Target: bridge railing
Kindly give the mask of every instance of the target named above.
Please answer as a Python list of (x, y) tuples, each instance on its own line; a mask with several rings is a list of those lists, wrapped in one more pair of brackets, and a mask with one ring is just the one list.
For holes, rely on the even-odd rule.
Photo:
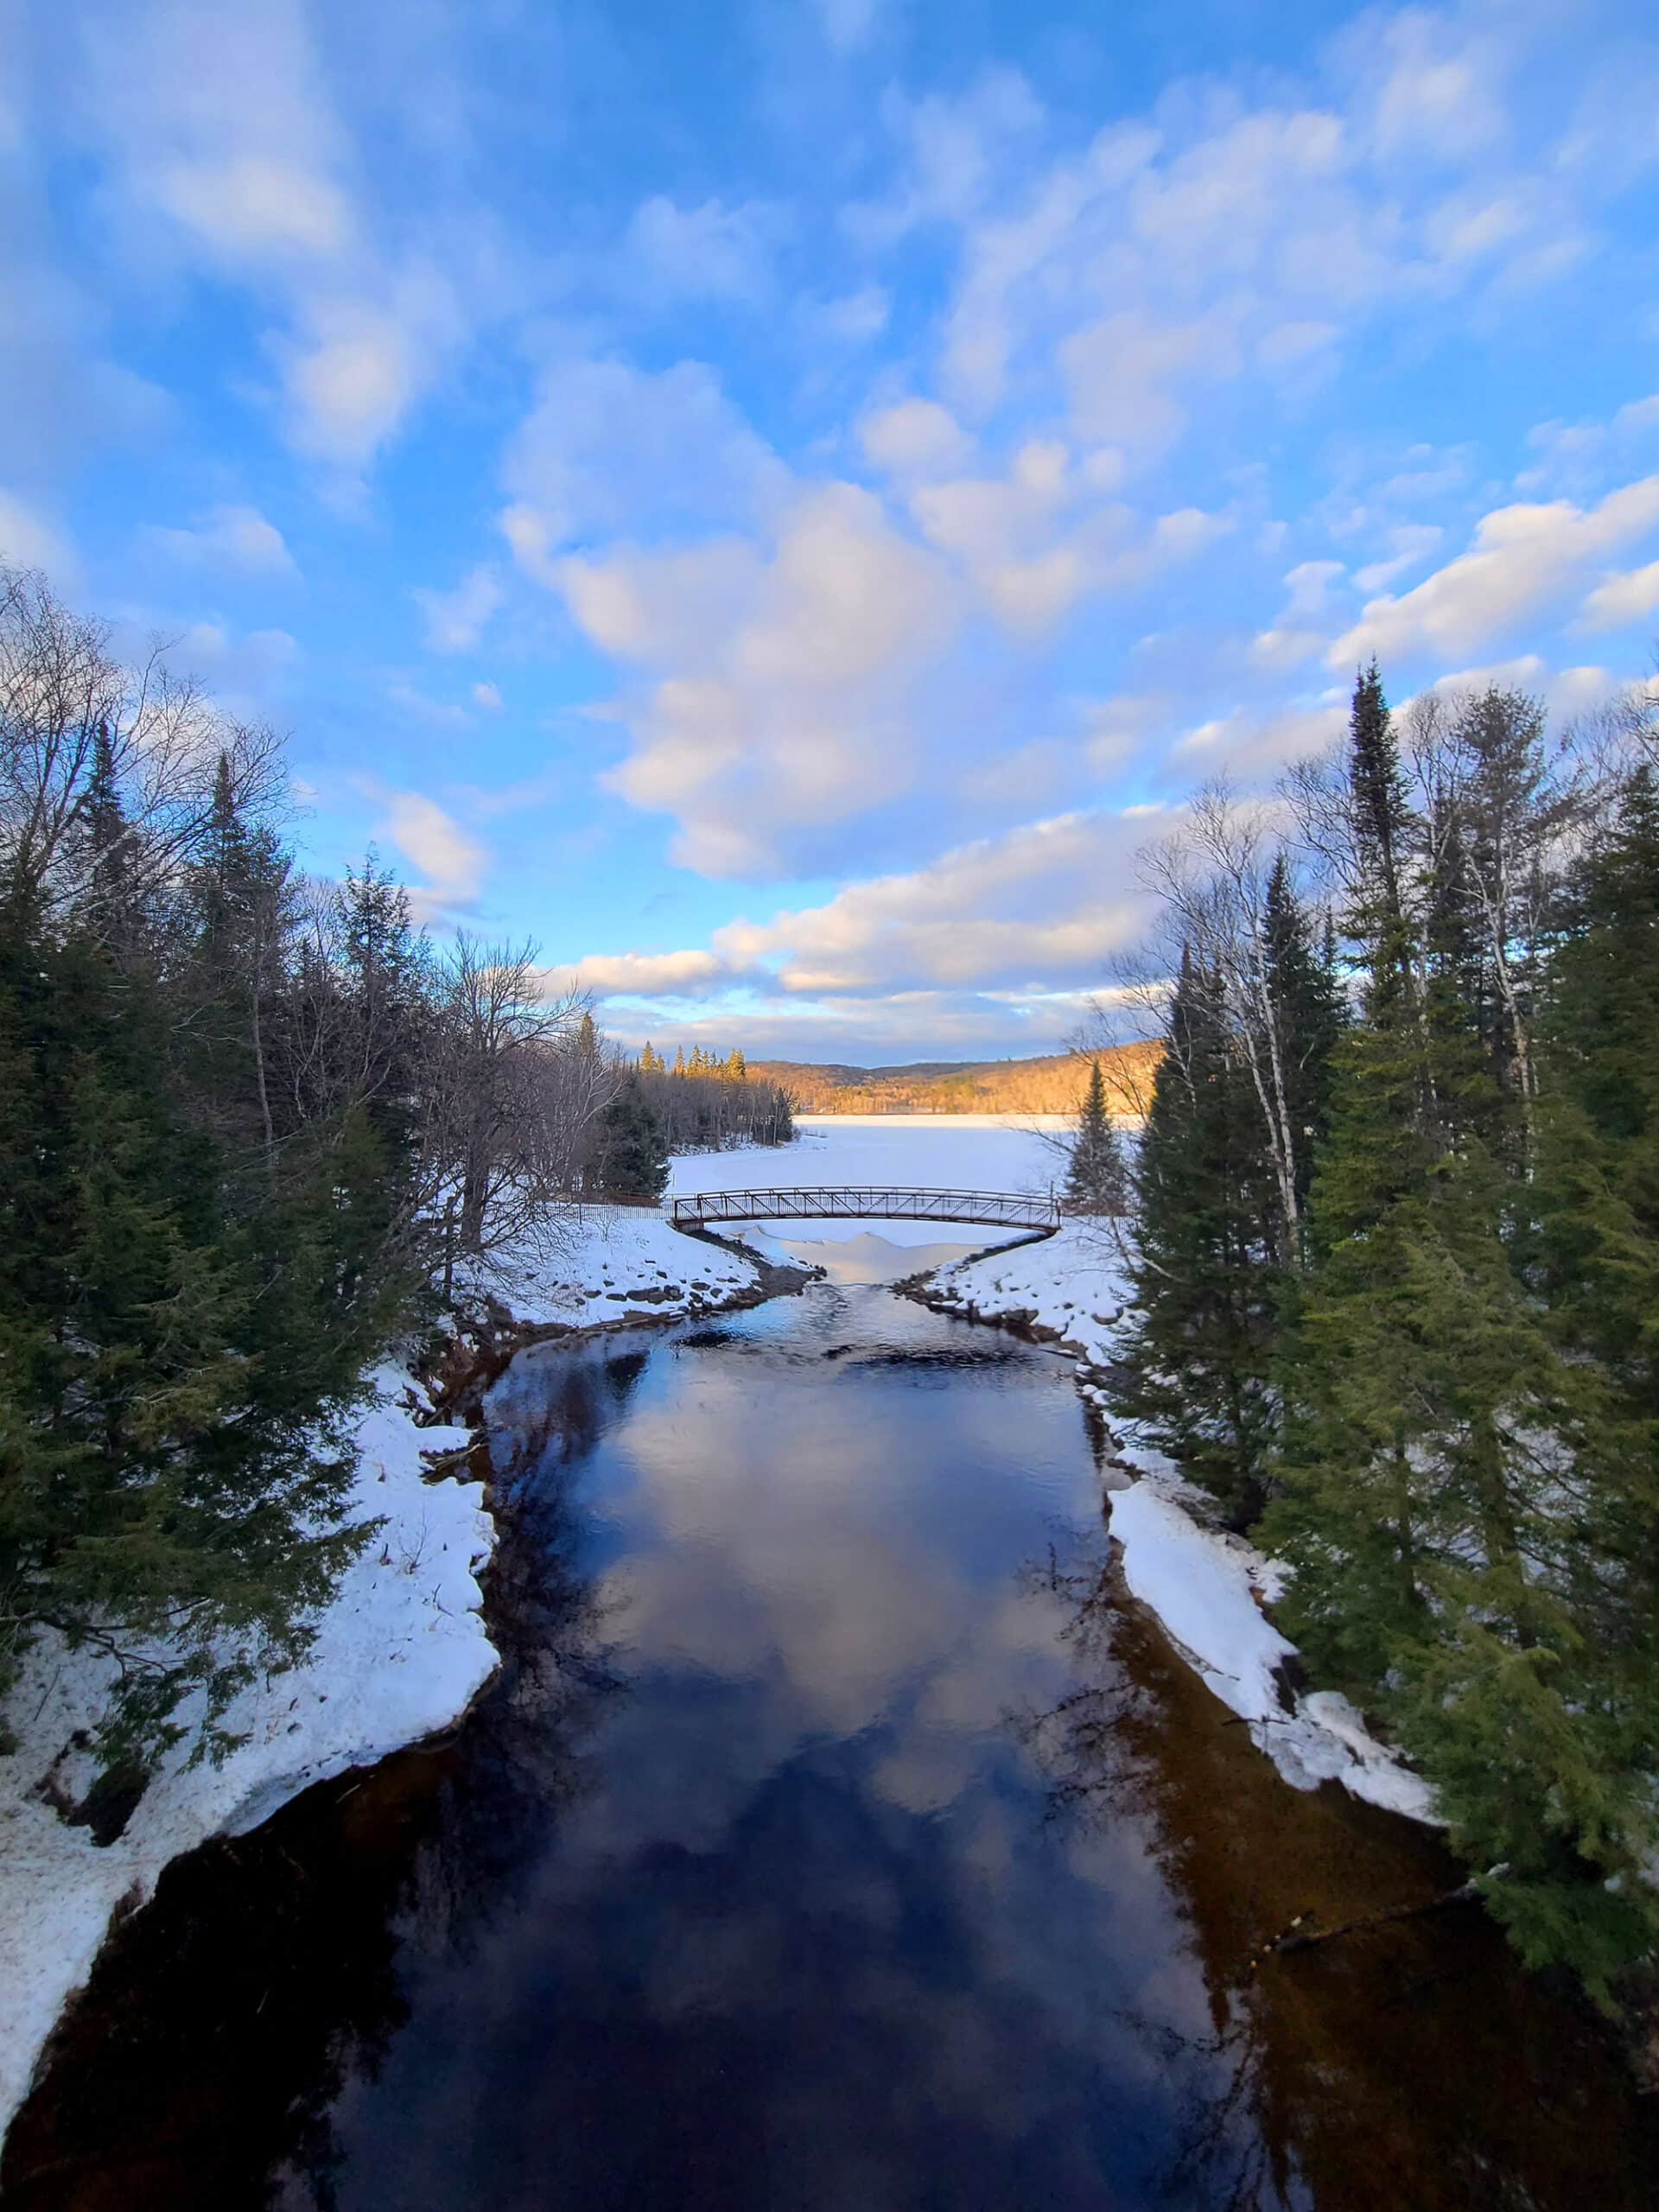
[(947, 1189), (803, 1185), (764, 1189), (714, 1191), (676, 1196), (671, 1202), (671, 1219), (677, 1226), (699, 1225), (714, 1221), (818, 1218), (888, 1218), (964, 1222), (977, 1225), (1019, 1227), (1052, 1231), (1060, 1225), (1059, 1206), (1052, 1196)]

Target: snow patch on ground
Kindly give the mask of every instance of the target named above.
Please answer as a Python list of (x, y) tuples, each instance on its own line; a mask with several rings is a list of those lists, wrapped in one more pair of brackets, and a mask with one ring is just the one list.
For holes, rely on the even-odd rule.
[(1428, 1786), (1369, 1732), (1359, 1713), (1338, 1693), (1281, 1694), (1279, 1669), (1296, 1656), (1296, 1647), (1274, 1629), (1260, 1608), (1272, 1563), (1243, 1540), (1204, 1526), (1176, 1491), (1175, 1478), (1155, 1471), (1109, 1497), (1109, 1529), (1122, 1548), (1123, 1575), (1132, 1593), (1156, 1613), (1173, 1642), (1222, 1702), (1247, 1722), (1251, 1738), (1295, 1788), (1310, 1789), (1335, 1779), (1362, 1800), (1423, 1822), (1434, 1819)]
[[(1426, 1823), (1435, 1820), (1429, 1787), (1369, 1732), (1358, 1711), (1337, 1693), (1281, 1694), (1280, 1669), (1298, 1655), (1262, 1610), (1281, 1594), (1285, 1569), (1248, 1543), (1207, 1524), (1205, 1501), (1158, 1454), (1128, 1438), (1121, 1441), (1118, 1477), (1109, 1481), (1109, 1525), (1130, 1592), (1156, 1614), (1172, 1641), (1218, 1698), (1248, 1724), (1252, 1738), (1294, 1787), (1308, 1789), (1332, 1778), (1363, 1800)], [(1103, 1414), (1106, 1395), (1092, 1372), (1106, 1365), (1128, 1295), (1124, 1262), (1109, 1225), (1070, 1221), (1050, 1240), (948, 1266), (934, 1277), (933, 1294), (949, 1310), (990, 1319), (1019, 1318), (1055, 1335), (1079, 1363), (1079, 1390)]]
[[(517, 1319), (528, 1325), (561, 1324), (575, 1327), (698, 1313), (753, 1292), (760, 1277), (746, 1259), (675, 1229), (662, 1211), (651, 1208), (594, 1205), (572, 1216), (560, 1234), (534, 1245), (491, 1254), (483, 1263), (457, 1272), (460, 1297), (486, 1292), (509, 1308)], [(779, 1154), (769, 1150), (761, 1157), (775, 1164)], [(710, 1155), (725, 1161), (737, 1154)]]
[(28, 2088), (39, 2054), (69, 1997), (86, 1980), (118, 1904), (146, 1902), (168, 1862), (216, 1835), (245, 1834), (310, 1785), (429, 1735), (456, 1719), (493, 1672), (497, 1658), (484, 1630), (477, 1575), (493, 1543), (479, 1483), (426, 1480), (420, 1452), (467, 1446), (465, 1429), (416, 1427), (399, 1402), (408, 1379), (391, 1365), (378, 1371), (356, 1431), (359, 1463), (351, 1514), (386, 1522), (345, 1575), (302, 1664), (250, 1687), (230, 1707), (223, 1724), (245, 1739), (219, 1764), (188, 1768), (188, 1741), (165, 1758), (119, 1837), (103, 1848), (55, 1811), (41, 1788), (78, 1801), (93, 1777), (92, 1762), (72, 1738), (96, 1726), (113, 1671), (104, 1658), (45, 1638), (32, 1652), (7, 1713), (20, 1748), (0, 1763), (0, 2136)]
[(951, 1310), (967, 1313), (969, 1308), (988, 1319), (1023, 1315), (1039, 1330), (1050, 1331), (1090, 1367), (1103, 1363), (1127, 1296), (1123, 1259), (1109, 1224), (1071, 1219), (1053, 1236), (958, 1262), (940, 1271), (934, 1280), (933, 1294)]

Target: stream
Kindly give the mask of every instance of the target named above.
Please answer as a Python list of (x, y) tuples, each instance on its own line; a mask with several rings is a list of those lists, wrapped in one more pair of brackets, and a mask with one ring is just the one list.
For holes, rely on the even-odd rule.
[(1103, 1439), (1052, 1352), (925, 1310), (879, 1284), (830, 1280), (738, 1316), (521, 1353), (492, 1395), (491, 1453), (506, 1515), (489, 1595), (502, 1670), (452, 1740), (316, 1788), (254, 1834), (181, 1860), (106, 1951), (10, 2138), (0, 2180), (7, 2207), (296, 2212), (978, 2212), (978, 2208), (1634, 2208), (1651, 2204), (1659, 2132), (1598, 2022), (1565, 1993), (1524, 1975), (1478, 1910), (1407, 1922), (1250, 1967), (1262, 1944), (1301, 1911), (1336, 1920), (1433, 1896), (1459, 1877), (1433, 1838), (1337, 1791), (1293, 1792), (1120, 1590), (1101, 1520)]

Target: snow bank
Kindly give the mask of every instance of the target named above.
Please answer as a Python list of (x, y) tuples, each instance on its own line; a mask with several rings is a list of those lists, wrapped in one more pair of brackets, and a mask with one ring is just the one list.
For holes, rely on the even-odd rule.
[(1428, 1786), (1367, 1732), (1358, 1711), (1337, 1693), (1281, 1694), (1280, 1669), (1297, 1650), (1265, 1618), (1259, 1601), (1274, 1586), (1274, 1564), (1244, 1541), (1203, 1526), (1176, 1492), (1175, 1478), (1155, 1472), (1110, 1496), (1109, 1526), (1122, 1548), (1122, 1568), (1129, 1591), (1155, 1612), (1171, 1640), (1221, 1701), (1247, 1722), (1252, 1738), (1294, 1787), (1308, 1789), (1332, 1778), (1364, 1801), (1424, 1822), (1434, 1818)]
[(940, 1270), (934, 1279), (933, 1296), (950, 1311), (966, 1313), (970, 1307), (987, 1319), (1022, 1317), (1040, 1330), (1050, 1331), (1090, 1368), (1103, 1363), (1112, 1332), (1122, 1316), (1127, 1295), (1123, 1262), (1109, 1225), (1068, 1220), (1053, 1237), (961, 1262)]
[[(496, 1656), (483, 1627), (478, 1574), (494, 1539), (479, 1484), (425, 1480), (420, 1452), (466, 1446), (465, 1428), (415, 1427), (399, 1403), (408, 1379), (391, 1365), (376, 1374), (358, 1427), (353, 1516), (387, 1523), (340, 1582), (304, 1663), (242, 1694), (223, 1724), (246, 1739), (219, 1764), (188, 1769), (188, 1741), (165, 1760), (119, 1837), (104, 1847), (53, 1807), (79, 1803), (93, 1777), (92, 1762), (72, 1740), (96, 1726), (111, 1678), (106, 1662), (45, 1640), (33, 1651), (5, 1715), (20, 1749), (0, 1765), (0, 2139), (27, 2089), (41, 2051), (67, 1999), (86, 1980), (117, 1908), (146, 1902), (168, 1862), (216, 1835), (245, 1834), (305, 1789), (353, 1766), (366, 1765), (455, 1721), (493, 1670)], [(522, 1320), (582, 1325), (704, 1312), (752, 1293), (760, 1278), (749, 1261), (675, 1231), (660, 1211), (605, 1206), (587, 1209), (546, 1249), (493, 1256), (464, 1287), (491, 1291)], [(751, 1171), (761, 1160), (774, 1169), (783, 1154), (747, 1154)]]
[[(654, 1209), (594, 1205), (575, 1215), (557, 1239), (543, 1245), (491, 1254), (483, 1264), (458, 1272), (460, 1292), (489, 1293), (524, 1323), (589, 1326), (606, 1322), (700, 1313), (753, 1292), (760, 1278), (747, 1260), (674, 1229), (664, 1213)], [(760, 1156), (775, 1166), (780, 1154), (769, 1150)], [(724, 1162), (739, 1155), (709, 1155)]]
[[(1291, 1694), (1281, 1669), (1298, 1654), (1262, 1611), (1282, 1580), (1283, 1568), (1249, 1544), (1206, 1524), (1206, 1502), (1160, 1457), (1129, 1437), (1121, 1442), (1120, 1467), (1139, 1471), (1139, 1479), (1114, 1483), (1109, 1502), (1109, 1524), (1129, 1591), (1156, 1614), (1171, 1640), (1217, 1697), (1248, 1724), (1252, 1738), (1294, 1787), (1307, 1789), (1332, 1778), (1363, 1800), (1425, 1822), (1435, 1819), (1428, 1786), (1367, 1731), (1357, 1710), (1337, 1693)], [(1061, 1349), (1079, 1359), (1079, 1391), (1103, 1412), (1107, 1400), (1093, 1372), (1105, 1364), (1127, 1297), (1124, 1267), (1109, 1227), (1068, 1222), (1052, 1239), (947, 1266), (934, 1277), (933, 1295), (949, 1311), (1024, 1322), (1055, 1333)]]
[(92, 1778), (92, 1763), (72, 1739), (96, 1725), (111, 1676), (107, 1661), (46, 1639), (32, 1651), (7, 1713), (20, 1748), (0, 1765), (0, 2137), (27, 2089), (41, 2050), (70, 1995), (85, 1981), (118, 1905), (144, 1903), (168, 1861), (216, 1835), (245, 1834), (312, 1783), (379, 1758), (454, 1721), (491, 1674), (496, 1661), (481, 1619), (478, 1572), (493, 1541), (480, 1484), (425, 1480), (420, 1452), (467, 1446), (465, 1429), (416, 1427), (397, 1402), (407, 1379), (393, 1366), (379, 1370), (356, 1432), (359, 1460), (352, 1516), (386, 1522), (341, 1580), (304, 1663), (250, 1688), (230, 1707), (223, 1725), (245, 1738), (220, 1764), (187, 1769), (188, 1742), (167, 1757), (118, 1838), (102, 1847), (53, 1808), (79, 1801)]

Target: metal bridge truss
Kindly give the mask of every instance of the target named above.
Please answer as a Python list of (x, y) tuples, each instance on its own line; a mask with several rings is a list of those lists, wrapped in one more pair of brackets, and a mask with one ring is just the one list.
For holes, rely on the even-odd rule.
[(674, 1198), (671, 1217), (675, 1226), (685, 1228), (721, 1222), (809, 1218), (881, 1218), (951, 1222), (1053, 1232), (1061, 1224), (1058, 1202), (1052, 1197), (957, 1190), (804, 1186), (783, 1189), (714, 1191)]

